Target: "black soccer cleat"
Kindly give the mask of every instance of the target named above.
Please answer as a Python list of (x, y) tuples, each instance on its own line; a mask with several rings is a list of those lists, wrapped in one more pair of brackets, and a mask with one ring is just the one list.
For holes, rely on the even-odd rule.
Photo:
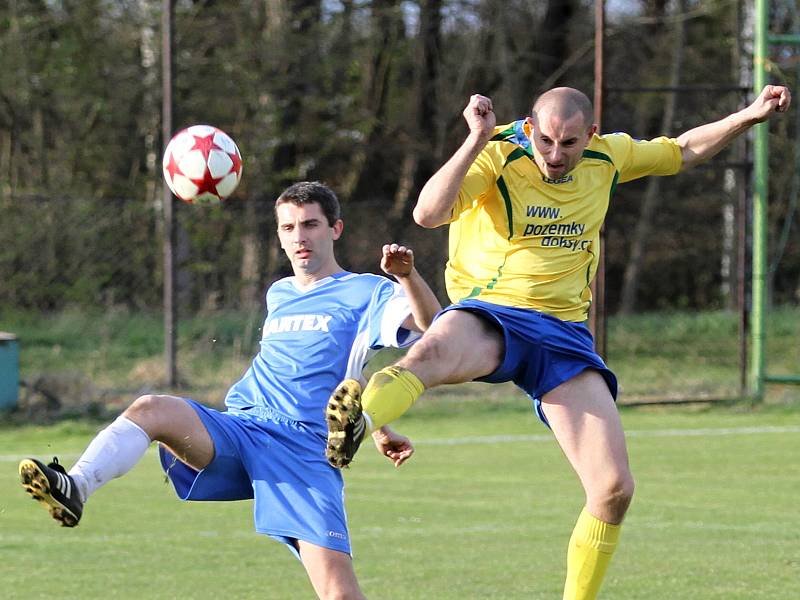
[(21, 461), (19, 465), (19, 472), (21, 484), (29, 495), (47, 509), (52, 517), (66, 527), (73, 527), (77, 525), (82, 515), (83, 505), (72, 477), (68, 475), (55, 456), (52, 462), (46, 466), (36, 459), (28, 458)]
[(340, 383), (331, 395), (326, 410), (326, 419), (328, 431), (326, 454), (327, 460), (333, 467), (342, 468), (350, 464), (366, 433), (366, 424), (360, 401), (361, 393), (361, 384), (357, 381), (350, 378)]

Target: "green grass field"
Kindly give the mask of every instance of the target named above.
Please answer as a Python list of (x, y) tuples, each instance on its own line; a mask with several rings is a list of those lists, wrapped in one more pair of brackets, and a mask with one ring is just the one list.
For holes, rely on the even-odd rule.
[[(461, 402), (455, 397), (426, 398), (396, 425), (417, 443), (417, 454), (408, 465), (396, 470), (369, 447), (363, 450), (347, 473), (347, 502), (358, 575), (368, 597), (387, 599), (560, 599), (567, 540), (582, 503), (581, 489), (554, 441), (530, 413), (527, 402), (516, 394), (502, 402)], [(601, 597), (609, 599), (688, 600), (776, 600), (796, 598), (800, 579), (800, 517), (796, 506), (800, 473), (800, 408), (785, 406), (622, 408), (638, 489)], [(280, 544), (253, 532), (249, 503), (180, 503), (164, 480), (152, 450), (132, 472), (98, 491), (88, 503), (82, 524), (74, 530), (60, 528), (17, 484), (16, 462), (26, 454), (47, 458), (58, 453), (70, 465), (100, 424), (62, 423), (51, 427), (0, 428), (0, 596), (5, 599), (192, 599), (243, 598), (301, 599), (314, 597), (300, 564)]]

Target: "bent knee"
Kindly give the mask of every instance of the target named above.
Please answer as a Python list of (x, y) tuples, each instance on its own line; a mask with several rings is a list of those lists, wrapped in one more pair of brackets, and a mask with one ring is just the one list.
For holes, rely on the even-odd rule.
[(612, 503), (622, 508), (626, 511), (632, 500), (635, 489), (635, 482), (631, 474), (629, 472), (625, 477), (621, 478), (612, 489), (611, 492)]
[(147, 394), (138, 397), (123, 413), (125, 416), (156, 412), (160, 410), (165, 404), (174, 399), (173, 397), (169, 396), (151, 394)]
[(139, 397), (123, 412), (123, 416), (133, 421), (143, 429), (154, 439), (160, 431), (160, 424), (165, 418), (169, 419), (170, 410), (176, 403), (183, 401), (175, 397), (164, 395), (147, 394)]
[(630, 473), (625, 473), (608, 481), (599, 489), (595, 490), (588, 500), (593, 505), (600, 508), (602, 512), (610, 522), (616, 523), (621, 522), (631, 503), (634, 494), (635, 484), (633, 477)]

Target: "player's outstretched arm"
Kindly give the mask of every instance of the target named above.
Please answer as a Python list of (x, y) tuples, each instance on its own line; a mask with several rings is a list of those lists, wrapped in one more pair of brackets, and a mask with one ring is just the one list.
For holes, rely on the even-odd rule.
[(372, 433), (373, 440), (379, 452), (393, 462), (396, 468), (401, 466), (406, 460), (412, 456), (414, 452), (414, 448), (409, 438), (395, 432), (387, 426), (383, 426)]
[(454, 154), (423, 186), (413, 213), (415, 221), (420, 225), (427, 228), (434, 228), (448, 222), (458, 196), (459, 189), (471, 165), (492, 136), (496, 121), (491, 99), (482, 95), (476, 94), (471, 97), (463, 113), (470, 130), (466, 139)]
[(728, 145), (731, 141), (754, 125), (765, 121), (777, 112), (785, 112), (789, 108), (791, 101), (791, 93), (787, 86), (767, 85), (755, 100), (749, 106), (718, 121), (697, 127), (686, 132), (678, 137), (677, 141), (681, 148), (683, 162), (681, 170), (690, 168), (710, 159)]
[(434, 317), (441, 309), (441, 305), (433, 292), (414, 266), (414, 258), (413, 251), (409, 248), (394, 243), (384, 245), (382, 251), (381, 267), (384, 272), (395, 277), (404, 290), (408, 298), (412, 313), (403, 323), (404, 328), (416, 331), (425, 331), (430, 325)]

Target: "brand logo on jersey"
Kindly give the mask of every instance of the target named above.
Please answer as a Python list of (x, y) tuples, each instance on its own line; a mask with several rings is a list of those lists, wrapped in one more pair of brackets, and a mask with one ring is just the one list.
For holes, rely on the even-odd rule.
[(293, 315), (270, 319), (265, 323), (263, 337), (276, 333), (304, 331), (329, 331), (328, 324), (332, 317), (331, 315)]
[(551, 179), (543, 175), (542, 174), (542, 179), (545, 183), (552, 184), (559, 184), (571, 182), (573, 181), (573, 175), (566, 175), (556, 179)]

